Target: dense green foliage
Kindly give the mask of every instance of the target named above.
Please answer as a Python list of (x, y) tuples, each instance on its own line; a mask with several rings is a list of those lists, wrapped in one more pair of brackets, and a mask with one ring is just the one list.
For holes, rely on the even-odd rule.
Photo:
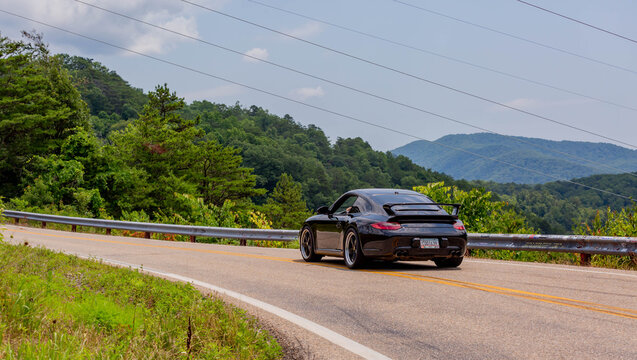
[(138, 117), (148, 99), (141, 89), (133, 88), (115, 72), (110, 70), (101, 64), (90, 59), (62, 54), (60, 58), (63, 66), (70, 74), (76, 88), (80, 91), (82, 98), (87, 104), (90, 110), (92, 126), (99, 137), (106, 138), (111, 131), (120, 130), (126, 125), (127, 120)]
[[(204, 138), (205, 132), (197, 126), (197, 119), (187, 120), (178, 113), (186, 104), (165, 86), (159, 86), (147, 95), (148, 101), (137, 118), (130, 119), (122, 130), (114, 131), (110, 128), (108, 145), (100, 141), (90, 129), (87, 108), (62, 65), (62, 59), (78, 74), (110, 74), (102, 67), (82, 59), (50, 55), (39, 35), (25, 34), (27, 41), (23, 42), (0, 38), (2, 76), (0, 132), (0, 164), (2, 181), (0, 195), (6, 197), (12, 209), (48, 212), (79, 216), (115, 218), (139, 217), (160, 220), (179, 218), (194, 222), (200, 222), (206, 216), (196, 216), (193, 208), (201, 207), (200, 212), (219, 215), (209, 222), (233, 226), (256, 226), (261, 215), (251, 212), (250, 197), (264, 195), (264, 190), (255, 188), (256, 178), (250, 169), (241, 166), (243, 160), (236, 149), (221, 145), (212, 138)], [(110, 96), (91, 106), (118, 112), (127, 106), (108, 105)], [(127, 95), (113, 96), (116, 103)], [(79, 86), (89, 93), (94, 87)], [(100, 70), (86, 72), (87, 68)], [(111, 78), (120, 79), (114, 73)]]
[[(576, 233), (580, 234), (600, 236), (614, 236), (637, 237), (637, 204), (629, 208), (624, 208), (619, 211), (607, 209), (602, 217), (598, 212), (592, 221), (582, 224), (576, 229)], [(637, 255), (621, 257), (600, 255), (592, 255), (591, 264), (595, 266), (637, 269)]]
[(458, 218), (463, 222), (468, 232), (493, 233), (532, 233), (535, 231), (526, 224), (526, 219), (509, 206), (504, 202), (492, 200), (492, 193), (480, 188), (475, 188), (468, 191), (459, 190), (456, 186), (444, 186), (443, 182), (431, 183), (425, 186), (415, 186), (413, 190), (424, 194), (439, 203), (457, 203), (461, 205), (461, 210)]
[(307, 210), (306, 204), (302, 196), (302, 189), (301, 184), (294, 182), (293, 178), (284, 172), (279, 180), (264, 206), (262, 206), (263, 212), (267, 214), (272, 220), (272, 227), (280, 229), (298, 229), (305, 219), (311, 215)]
[(127, 269), (108, 266), (94, 261), (84, 260), (43, 249), (33, 249), (27, 246), (0, 243), (0, 340), (0, 358), (7, 359), (173, 359), (182, 358), (213, 359), (273, 359), (281, 357), (281, 348), (272, 336), (257, 327), (255, 322), (241, 311), (209, 296), (203, 295), (189, 284), (175, 283)]
[[(359, 138), (338, 139), (332, 145), (321, 129), (312, 125), (304, 126), (296, 122), (288, 115), (281, 117), (269, 113), (264, 109), (254, 106), (245, 109), (239, 105), (231, 106), (211, 103), (207, 101), (195, 101), (184, 109), (183, 114), (185, 118), (193, 120), (200, 117), (200, 126), (209, 136), (214, 138), (224, 145), (242, 149), (243, 165), (252, 168), (257, 176), (257, 186), (272, 191), (282, 174), (286, 173), (293, 177), (294, 181), (300, 183), (304, 198), (311, 209), (332, 203), (340, 194), (351, 189), (376, 187), (393, 188), (406, 188), (434, 181), (454, 182), (449, 176), (421, 168), (402, 156), (395, 157), (389, 153), (374, 151), (369, 144)], [(255, 199), (261, 203), (264, 199)]]
[(79, 92), (74, 87), (67, 72), (61, 68), (59, 57), (51, 56), (38, 34), (23, 33), (29, 41), (13, 41), (0, 35), (0, 195), (12, 198), (21, 192), (21, 180), (26, 166), (36, 156), (46, 156), (59, 153), (66, 138), (82, 129), (88, 129), (88, 114), (85, 103), (81, 99)]
[(592, 220), (598, 211), (604, 211), (608, 208), (616, 210), (632, 206), (634, 201), (611, 194), (612, 193), (633, 196), (637, 195), (637, 173), (631, 174), (605, 175), (596, 175), (572, 181), (606, 191), (611, 193), (602, 192), (571, 183), (565, 182), (555, 182), (533, 185), (509, 184), (501, 184), (490, 182), (475, 182), (476, 186), (483, 187), (499, 194), (500, 198), (517, 207), (527, 218), (532, 226), (539, 229), (543, 233), (554, 233), (558, 234), (569, 233), (581, 224)]
[[(621, 172), (599, 164), (603, 164), (628, 171), (637, 171), (637, 151), (605, 143), (598, 143), (567, 141), (554, 141), (543, 139), (508, 136), (488, 133), (478, 133), (476, 134), (461, 134), (444, 136), (433, 143), (424, 141), (416, 141), (395, 149), (392, 153), (407, 156), (417, 164), (446, 173), (457, 179), (480, 180), (529, 184), (550, 182), (559, 179), (568, 179), (584, 177), (596, 174), (607, 174)], [(481, 155), (535, 170), (540, 173), (531, 172), (438, 145), (434, 143), (442, 144), (470, 151)], [(584, 160), (573, 159), (563, 154), (568, 154)], [(538, 173), (551, 175), (545, 176)]]
[[(25, 43), (2, 39), (2, 80), (7, 87), (0, 89), (3, 116), (0, 120), (0, 179), (0, 192), (12, 209), (95, 217), (218, 224), (249, 227), (262, 226), (297, 228), (310, 210), (330, 203), (348, 189), (374, 187), (405, 188), (443, 182), (467, 193), (487, 195), (496, 203), (506, 203), (498, 214), (505, 216), (511, 211), (524, 216), (529, 227), (543, 233), (569, 233), (582, 224), (591, 221), (601, 209), (603, 219), (607, 206), (616, 211), (631, 204), (630, 200), (565, 182), (554, 182), (538, 185), (459, 180), (418, 166), (406, 157), (375, 151), (361, 138), (337, 139), (333, 142), (315, 125), (302, 126), (289, 115), (278, 117), (257, 106), (246, 107), (196, 101), (189, 105), (163, 85), (146, 95), (131, 87), (114, 72), (93, 60), (65, 55), (51, 56), (39, 37), (31, 35)], [(575, 180), (593, 187), (630, 196), (637, 193), (637, 176), (633, 174), (599, 175)], [(569, 151), (581, 151), (579, 142), (543, 142), (541, 146), (567, 146)], [(585, 146), (597, 155), (617, 156), (615, 148)], [(71, 83), (79, 89), (91, 112), (90, 131), (86, 107)], [(495, 145), (489, 134), (477, 134), (489, 145)], [(31, 102), (30, 92), (36, 92), (43, 104)], [(473, 163), (464, 154), (457, 164)], [(463, 141), (474, 136), (451, 136)], [(16, 141), (15, 131), (27, 140)], [(464, 207), (464, 211), (472, 211), (473, 205)]]

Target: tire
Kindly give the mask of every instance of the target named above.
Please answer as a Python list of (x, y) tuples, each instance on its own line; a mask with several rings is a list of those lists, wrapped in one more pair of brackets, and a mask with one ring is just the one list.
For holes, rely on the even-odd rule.
[(359, 236), (355, 228), (351, 228), (346, 231), (345, 238), (343, 246), (343, 255), (345, 264), (348, 268), (353, 269), (362, 267), (365, 261), (365, 258), (363, 254), (360, 241)]
[(301, 254), (303, 259), (307, 262), (313, 262), (320, 261), (322, 257), (321, 255), (317, 255), (314, 251), (314, 236), (312, 231), (310, 227), (306, 225), (302, 229), (300, 233), (299, 240)]
[(452, 257), (450, 258), (434, 259), (435, 264), (440, 268), (453, 268), (457, 267), (462, 263), (463, 259), (463, 257)]

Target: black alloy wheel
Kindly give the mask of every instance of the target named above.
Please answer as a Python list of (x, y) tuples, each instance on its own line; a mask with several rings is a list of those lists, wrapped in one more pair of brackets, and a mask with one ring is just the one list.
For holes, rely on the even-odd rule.
[(434, 259), (435, 264), (440, 268), (452, 268), (457, 267), (462, 263), (463, 259), (463, 257), (452, 257), (450, 258)]
[(314, 252), (314, 237), (310, 227), (306, 225), (302, 228), (299, 239), (300, 247), (301, 254), (303, 259), (307, 262), (315, 262), (321, 260), (322, 256), (318, 255)]
[(351, 269), (360, 268), (363, 264), (365, 260), (363, 253), (362, 253), (360, 241), (357, 231), (353, 227), (347, 230), (345, 237), (343, 249), (344, 249), (344, 260), (347, 267)]

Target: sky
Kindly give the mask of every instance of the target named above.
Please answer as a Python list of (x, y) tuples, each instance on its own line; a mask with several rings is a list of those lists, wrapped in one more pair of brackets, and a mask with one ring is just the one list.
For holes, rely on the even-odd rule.
[[(120, 46), (115, 48), (0, 12), (0, 34), (18, 40), (21, 29), (41, 32), (52, 51), (92, 58), (118, 73), (133, 86), (148, 91), (163, 83), (189, 102), (200, 100), (229, 104), (256, 105), (280, 116), (288, 114), (303, 125), (316, 124), (332, 139), (360, 136), (377, 150), (388, 151), (420, 138), (432, 141), (449, 134), (482, 132), (461, 122), (502, 134), (560, 140), (607, 142), (635, 149), (637, 138), (637, 43), (596, 30), (513, 0), (399, 0), (329, 0), (317, 1), (257, 0), (189, 0), (190, 2), (318, 44), (323, 48), (278, 34), (179, 0), (82, 0), (85, 2), (186, 35), (181, 36), (97, 9), (74, 0), (0, 0), (0, 9)], [(534, 4), (636, 40), (637, 1), (528, 0)], [(213, 75), (279, 95), (277, 97), (202, 74)], [(256, 60), (262, 59), (315, 76), (309, 77)], [(127, 49), (182, 66), (175, 66), (120, 49)], [(553, 49), (501, 34), (504, 33), (543, 44)], [(343, 27), (370, 34), (375, 38), (341, 28)], [(354, 118), (383, 127), (377, 127), (350, 119)], [(342, 86), (354, 88), (375, 96), (353, 91)], [(230, 48), (235, 54), (209, 44)]]

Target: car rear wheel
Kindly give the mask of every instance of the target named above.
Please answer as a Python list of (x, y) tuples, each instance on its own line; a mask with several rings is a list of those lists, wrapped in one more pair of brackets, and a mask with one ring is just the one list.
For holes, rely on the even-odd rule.
[(462, 263), (463, 259), (463, 257), (451, 257), (453, 258), (435, 259), (434, 260), (435, 264), (440, 268), (446, 268), (457, 267)]
[(357, 231), (353, 227), (347, 230), (344, 243), (344, 258), (346, 266), (351, 269), (358, 268), (362, 266), (365, 260), (363, 253), (362, 253), (360, 241)]
[(314, 237), (310, 227), (308, 226), (304, 226), (301, 231), (299, 239), (300, 245), (300, 249), (302, 257), (306, 262), (315, 262), (321, 260), (322, 256), (318, 255), (314, 252)]

